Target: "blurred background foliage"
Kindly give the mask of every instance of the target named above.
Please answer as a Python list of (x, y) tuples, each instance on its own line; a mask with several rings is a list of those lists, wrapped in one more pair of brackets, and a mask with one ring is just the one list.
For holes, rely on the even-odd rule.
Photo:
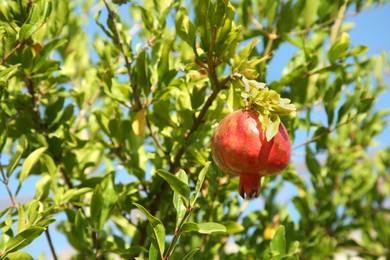
[[(378, 8), (387, 1), (334, 0), (236, 1), (219, 0), (177, 1), (172, 0), (150, 1), (105, 0), (101, 1), (0, 0), (0, 137), (1, 187), (9, 202), (0, 212), (0, 259), (33, 259), (25, 247), (43, 235), (51, 247), (49, 258), (60, 258), (60, 249), (53, 247), (54, 231), (65, 235), (72, 249), (72, 259), (107, 259), (119, 256), (125, 259), (189, 259), (193, 256), (203, 259), (330, 259), (339, 254), (357, 255), (367, 259), (390, 259), (390, 146), (376, 141), (388, 123), (389, 110), (375, 108), (376, 100), (387, 88), (385, 72), (390, 70), (386, 53), (366, 56), (369, 46), (353, 44), (348, 34), (352, 27), (344, 18), (372, 8)], [(292, 164), (278, 176), (265, 179), (262, 185), (263, 207), (254, 207), (252, 202), (240, 198), (237, 193), (238, 179), (225, 177), (210, 160), (210, 139), (214, 128), (227, 113), (242, 106), (237, 75), (256, 82), (264, 82), (283, 97), (291, 99), (298, 111), (297, 117), (281, 117), (288, 130), (294, 146)], [(269, 81), (269, 63), (286, 42), (298, 49), (284, 68), (280, 79)], [(26, 202), (19, 201), (26, 179), (39, 176), (35, 186), (27, 187), (36, 194)]]

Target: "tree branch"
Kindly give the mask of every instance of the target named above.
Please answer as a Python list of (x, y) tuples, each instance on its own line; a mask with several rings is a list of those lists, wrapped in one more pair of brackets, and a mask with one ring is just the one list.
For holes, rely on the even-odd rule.
[[(9, 181), (6, 175), (3, 170), (3, 167), (0, 167), (0, 171), (2, 176), (2, 180), (1, 181), (5, 186), (10, 199), (12, 204), (12, 207), (17, 209), (18, 207), (18, 205), (15, 197), (14, 197), (8, 184), (8, 180)], [(1, 152), (0, 154), (0, 162), (1, 160)]]
[(124, 41), (122, 37), (116, 22), (115, 17), (116, 13), (111, 9), (106, 0), (103, 0), (104, 3), (108, 12), (108, 16), (110, 20), (111, 20), (115, 31), (114, 30), (116, 41), (116, 42), (125, 61), (125, 64), (129, 78), (130, 86), (133, 92), (135, 102), (134, 106), (135, 104), (134, 110), (137, 111), (141, 109), (142, 105), (139, 90), (137, 85), (134, 80), (134, 78), (131, 71), (131, 66), (133, 62), (133, 60), (132, 60), (128, 57), (124, 47)]
[(353, 119), (349, 119), (344, 122), (338, 124), (333, 128), (327, 128), (329, 129), (325, 132), (322, 132), (322, 133), (318, 135), (313, 137), (313, 138), (306, 141), (305, 142), (298, 145), (292, 148), (292, 150), (295, 150), (303, 146), (305, 146), (311, 143), (316, 141), (325, 135), (329, 134), (333, 132), (338, 129), (338, 128), (351, 122), (352, 120)]
[(45, 231), (45, 234), (48, 241), (51, 253), (54, 260), (57, 260), (58, 259), (54, 248), (50, 233), (49, 232), (49, 227), (48, 225)]

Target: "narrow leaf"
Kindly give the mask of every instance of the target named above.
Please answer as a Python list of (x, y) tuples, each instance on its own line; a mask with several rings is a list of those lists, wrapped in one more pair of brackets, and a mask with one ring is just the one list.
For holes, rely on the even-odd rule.
[(201, 234), (211, 234), (217, 232), (226, 232), (226, 227), (223, 225), (218, 223), (212, 222), (197, 223), (191, 222), (186, 222), (182, 227), (180, 230), (182, 232), (191, 232), (195, 231)]
[(33, 260), (33, 257), (27, 253), (25, 252), (12, 252), (14, 253), (7, 254), (5, 258), (5, 260)]
[(194, 49), (195, 45), (195, 38), (196, 40), (195, 28), (194, 24), (190, 21), (187, 12), (187, 10), (183, 8), (180, 8), (177, 13), (175, 22), (176, 30), (176, 31), (180, 38), (189, 44), (189, 46), (193, 47)]
[[(176, 216), (176, 226), (178, 226), (184, 217), (186, 212), (186, 207), (183, 202), (183, 200), (179, 193), (175, 192), (174, 191), (173, 199), (173, 203), (177, 213)], [(188, 185), (188, 179), (187, 175), (184, 170), (180, 170), (178, 173), (178, 179)]]
[(7, 173), (8, 177), (10, 177), (19, 163), (22, 156), (28, 145), (27, 142), (26, 138), (23, 136), (21, 136), (18, 142), (18, 143), (15, 154), (12, 157), (7, 167)]
[(180, 180), (174, 175), (164, 170), (161, 169), (157, 171), (157, 174), (165, 180), (166, 180), (172, 189), (174, 191), (180, 194), (184, 199), (188, 199), (190, 192), (189, 186), (187, 184)]
[(199, 228), (198, 232), (202, 234), (209, 234), (217, 232), (226, 232), (226, 227), (223, 225), (218, 223), (212, 222), (206, 222), (204, 223), (200, 223), (198, 224)]
[(149, 221), (153, 230), (153, 232), (155, 240), (152, 240), (153, 243), (155, 243), (155, 247), (159, 250), (161, 256), (162, 255), (163, 255), (165, 247), (165, 228), (160, 219), (157, 218), (152, 215), (141, 205), (137, 203), (133, 203), (146, 217)]
[(182, 259), (185, 260), (189, 260), (193, 258), (194, 254), (198, 252), (199, 250), (199, 248), (196, 248), (192, 250)]
[(101, 223), (100, 221), (103, 208), (103, 192), (102, 188), (100, 184), (97, 184), (95, 188), (94, 192), (92, 196), (90, 208), (91, 212), (91, 216), (92, 226), (97, 229), (101, 229), (102, 228)]
[(200, 172), (198, 176), (198, 178), (195, 189), (195, 193), (192, 196), (191, 201), (190, 203), (192, 207), (194, 206), (204, 181), (207, 173), (208, 173), (209, 169), (209, 167), (211, 163), (209, 160)]
[(23, 164), (21, 172), (19, 178), (20, 183), (22, 183), (28, 175), (33, 167), (41, 156), (47, 149), (47, 147), (41, 147), (32, 152), (25, 160)]
[(228, 220), (230, 221), (225, 221), (221, 223), (225, 226), (227, 234), (233, 234), (242, 232), (245, 229), (244, 226), (234, 221)]
[(15, 251), (16, 251), (26, 246), (32, 242), (35, 238), (39, 237), (41, 233), (46, 229), (42, 227), (32, 227), (25, 230), (13, 237), (9, 240), (6, 243), (5, 250), (3, 250), (8, 252)]

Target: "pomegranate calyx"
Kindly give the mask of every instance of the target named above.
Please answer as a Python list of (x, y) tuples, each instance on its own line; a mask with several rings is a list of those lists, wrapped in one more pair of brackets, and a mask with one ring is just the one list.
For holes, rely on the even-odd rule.
[(260, 185), (262, 176), (258, 174), (244, 173), (242, 173), (238, 176), (240, 176), (239, 186), (238, 191), (241, 197), (245, 199), (245, 194), (247, 198), (257, 198), (260, 194)]

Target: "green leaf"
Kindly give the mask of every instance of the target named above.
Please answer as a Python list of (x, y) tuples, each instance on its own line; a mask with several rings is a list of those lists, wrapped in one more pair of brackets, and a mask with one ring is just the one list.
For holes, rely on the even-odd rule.
[(142, 253), (147, 253), (148, 251), (144, 247), (138, 246), (131, 246), (130, 248), (126, 250), (126, 252), (121, 254), (121, 258), (122, 257), (126, 259), (133, 259), (134, 255), (140, 255)]
[[(201, 165), (203, 165), (207, 164), (207, 158), (204, 153), (203, 155), (196, 147), (193, 146), (189, 146), (187, 151), (192, 155), (197, 162), (198, 163)], [(207, 155), (208, 157), (208, 154)]]
[(25, 137), (26, 136), (21, 136), (18, 141), (18, 144), (16, 148), (16, 151), (12, 157), (7, 167), (7, 176), (10, 177), (18, 165), (23, 154), (27, 148), (28, 145), (27, 140)]
[(211, 234), (217, 232), (226, 232), (226, 227), (223, 225), (218, 223), (212, 222), (205, 222), (203, 223), (198, 223), (198, 232), (202, 234)]
[[(359, 96), (358, 98), (358, 93), (354, 93), (353, 95), (347, 97), (347, 99), (345, 102), (340, 108), (338, 112), (337, 121), (338, 124), (345, 121), (342, 120), (346, 120), (343, 118), (350, 113), (355, 108), (356, 104), (360, 103)], [(361, 108), (364, 112), (364, 105), (362, 105)], [(370, 102), (370, 101), (371, 100), (367, 101)]]
[[(116, 202), (118, 200), (118, 196), (115, 190), (111, 175), (108, 175), (104, 180), (100, 186), (100, 184), (96, 185), (91, 201), (91, 216), (92, 222), (94, 227), (98, 229), (103, 229), (106, 222), (110, 214), (111, 208)], [(86, 188), (82, 191), (88, 191)]]
[(189, 46), (195, 49), (195, 43), (196, 35), (195, 26), (189, 19), (188, 14), (186, 9), (182, 7), (180, 7), (176, 15), (175, 25), (176, 27), (176, 32), (182, 40), (186, 42)]
[(148, 255), (148, 259), (151, 260), (160, 260), (161, 258), (159, 254), (159, 252), (157, 248), (155, 247), (154, 243), (151, 243), (149, 248)]
[(172, 189), (174, 191), (181, 195), (187, 202), (189, 197), (190, 191), (189, 187), (187, 184), (180, 180), (174, 175), (164, 170), (161, 169), (157, 171), (157, 174), (165, 180), (166, 180)]
[(301, 15), (306, 21), (305, 25), (307, 28), (311, 26), (315, 21), (317, 17), (317, 12), (320, 5), (320, 0), (312, 0), (308, 1), (305, 1), (305, 6), (303, 10)]
[(200, 33), (201, 37), (201, 46), (206, 52), (209, 50), (211, 37), (211, 32), (212, 30), (210, 22), (208, 12), (209, 14), (209, 10), (212, 10), (210, 0), (199, 0), (197, 5), (195, 9), (196, 25), (196, 30)]
[(57, 180), (56, 182), (57, 176), (57, 172), (58, 174), (57, 167), (52, 157), (47, 154), (42, 154), (41, 158), (45, 165), (51, 178), (51, 187), (55, 194), (57, 194)]
[(372, 107), (375, 101), (375, 98), (364, 98), (366, 99), (361, 99), (358, 103), (358, 113), (361, 114), (368, 112)]
[(5, 251), (9, 252), (16, 251), (26, 246), (31, 243), (34, 239), (40, 236), (41, 234), (45, 229), (46, 228), (40, 227), (32, 227), (25, 230), (13, 237), (11, 239), (6, 242)]
[(2, 68), (0, 72), (0, 79), (4, 81), (6, 81), (10, 78), (16, 73), (18, 72), (18, 68), (23, 64), (19, 63), (14, 65), (13, 65), (5, 69)]
[(19, 42), (23, 42), (27, 39), (39, 28), (38, 24), (25, 24), (20, 28), (19, 35)]
[(234, 221), (229, 220), (227, 221), (222, 222), (223, 226), (225, 226), (227, 234), (234, 234), (242, 232), (244, 230), (245, 230), (244, 226)]
[(33, 260), (33, 257), (27, 253), (25, 252), (12, 252), (14, 253), (7, 254), (4, 259), (5, 260)]
[(25, 217), (25, 212), (24, 207), (21, 206), (18, 211), (18, 219), (17, 234), (21, 232), (30, 226)]
[(191, 222), (185, 222), (180, 230), (182, 232), (193, 232), (195, 231), (201, 234), (211, 234), (217, 232), (226, 232), (226, 227), (223, 225), (218, 223), (212, 222), (197, 223)]
[(234, 81), (230, 84), (230, 88), (227, 103), (228, 108), (230, 112), (236, 111), (242, 107), (241, 104), (241, 92), (240, 90), (242, 87), (239, 81)]
[[(178, 192), (174, 192), (173, 199), (173, 203), (177, 213), (176, 216), (176, 226), (179, 226), (185, 215), (186, 211), (186, 205), (184, 205), (183, 200), (179, 193)], [(178, 173), (178, 179), (184, 183), (188, 185), (188, 178), (186, 173), (184, 170), (180, 170)]]
[(19, 180), (21, 184), (22, 183), (28, 175), (30, 172), (32, 168), (47, 149), (47, 147), (41, 147), (32, 152), (25, 160), (23, 163), (21, 172), (19, 176)]
[(329, 60), (332, 64), (336, 62), (335, 61), (344, 59), (346, 57), (347, 51), (350, 45), (349, 35), (348, 34), (344, 32), (335, 42), (331, 47), (328, 53), (328, 56)]
[[(29, 223), (34, 224), (35, 224), (38, 218), (40, 211), (40, 205), (39, 201), (35, 200), (32, 200), (29, 204), (28, 210), (27, 211), (28, 215), (28, 219)], [(19, 219), (20, 221), (20, 218)]]
[(33, 69), (34, 67), (34, 71), (39, 71), (40, 68), (44, 66), (44, 62), (47, 60), (47, 56), (54, 50), (63, 45), (67, 42), (67, 39), (56, 39), (52, 41), (47, 43), (42, 47), (33, 61), (34, 64)]
[[(6, 115), (5, 115), (4, 111), (0, 111), (0, 151), (2, 151), (4, 146), (5, 146), (7, 139), (8, 134), (7, 133), (6, 119)], [(7, 169), (8, 178), (11, 173), (12, 175), (12, 171), (10, 174), (8, 170)], [(1, 99), (1, 91), (0, 93), (0, 101)], [(15, 155), (14, 156), (15, 158)], [(20, 161), (20, 158), (19, 159)]]
[(104, 209), (103, 200), (103, 192), (102, 188), (100, 184), (96, 185), (96, 186), (93, 194), (91, 200), (90, 208), (91, 212), (91, 216), (92, 226), (97, 229), (102, 229), (102, 225), (104, 225), (104, 221), (102, 224), (101, 219), (102, 219), (101, 215), (106, 213), (101, 212), (104, 210), (105, 211), (108, 209)]
[(299, 249), (300, 245), (299, 241), (295, 241), (293, 242), (292, 242), (290, 246), (288, 251), (287, 256), (291, 256), (295, 255), (299, 253)]
[(311, 149), (309, 145), (306, 145), (306, 164), (310, 172), (313, 176), (319, 176), (321, 168), (321, 166), (315, 156)]
[(198, 252), (199, 250), (199, 248), (194, 248), (196, 249), (192, 249), (188, 254), (184, 256), (183, 260), (191, 260), (193, 258), (194, 254)]
[(217, 31), (215, 47), (216, 52), (216, 56), (222, 58), (226, 51), (227, 51), (233, 46), (235, 51), (238, 44), (238, 39), (241, 28), (234, 25), (235, 8), (230, 1), (219, 0), (217, 3), (216, 13), (211, 18), (213, 21), (213, 28), (216, 28)]
[(46, 199), (48, 197), (50, 188), (51, 177), (47, 175), (45, 175), (41, 177), (41, 178), (36, 184), (35, 186), (36, 190), (34, 198), (37, 200), (42, 201)]
[(74, 198), (84, 194), (88, 192), (92, 191), (92, 189), (87, 187), (84, 188), (74, 189), (72, 189), (66, 190), (64, 194), (61, 202), (64, 203), (68, 203), (68, 202), (73, 200)]
[(149, 221), (153, 230), (153, 234), (154, 238), (151, 242), (155, 244), (154, 245), (159, 251), (161, 256), (162, 255), (163, 255), (165, 247), (165, 228), (163, 224), (160, 219), (157, 218), (152, 215), (141, 205), (137, 203), (133, 203), (146, 217)]
[(148, 66), (149, 58), (147, 52), (143, 49), (138, 55), (136, 61), (136, 65), (135, 63), (133, 74), (134, 72), (135, 79), (140, 87), (141, 87), (145, 94), (149, 94), (150, 86), (151, 86), (150, 79), (151, 77), (150, 72)]
[(369, 47), (364, 45), (360, 45), (358, 46), (357, 46), (353, 48), (349, 51), (348, 55), (351, 56), (355, 57), (365, 53), (369, 50)]
[[(250, 55), (255, 47), (259, 42), (260, 40), (257, 38), (255, 38), (240, 51), (238, 56), (236, 60), (235, 58), (235, 64), (242, 65), (240, 64), (245, 64), (241, 62), (247, 60), (250, 56)], [(240, 68), (240, 66), (237, 66), (237, 68)]]
[(171, 52), (173, 45), (174, 41), (172, 40), (168, 40), (164, 45), (161, 51), (161, 55), (158, 64), (157, 73), (158, 71), (158, 80), (160, 85), (163, 86), (162, 84), (164, 83), (166, 87), (171, 79), (169, 71), (170, 71), (169, 63)]
[(204, 167), (203, 167), (198, 176), (198, 179), (196, 185), (194, 194), (193, 194), (191, 199), (190, 204), (192, 207), (194, 206), (197, 199), (199, 193), (201, 189), (206, 176), (209, 171), (210, 166), (211, 162), (209, 160)]
[(286, 245), (285, 232), (285, 228), (282, 224), (281, 226), (279, 226), (270, 244), (271, 251), (274, 259), (278, 260), (283, 258), (285, 256), (286, 252)]
[(276, 115), (272, 115), (269, 120), (268, 123), (266, 130), (266, 138), (268, 142), (277, 134), (279, 130), (279, 126), (281, 121), (280, 122), (280, 117)]

